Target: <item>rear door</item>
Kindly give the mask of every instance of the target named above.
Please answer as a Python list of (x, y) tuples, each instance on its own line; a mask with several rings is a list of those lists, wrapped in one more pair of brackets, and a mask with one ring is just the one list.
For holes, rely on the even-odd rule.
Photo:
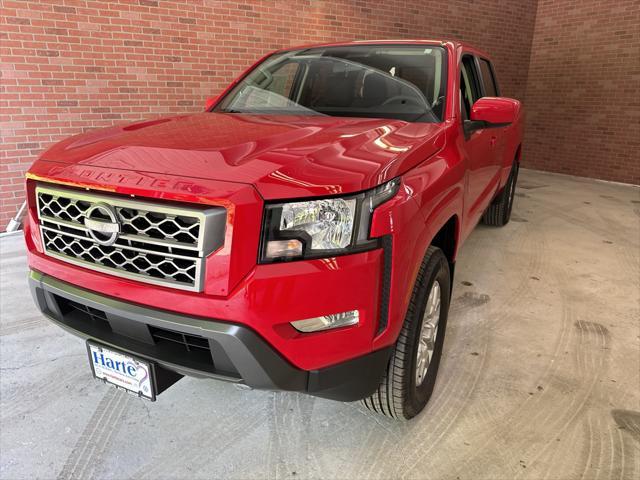
[[(463, 144), (464, 153), (467, 158), (467, 189), (465, 203), (466, 224), (469, 229), (473, 228), (488, 205), (495, 191), (498, 170), (495, 152), (495, 145), (496, 141), (494, 129), (479, 129), (469, 133), (465, 133)], [(475, 57), (468, 54), (463, 56), (460, 69), (460, 113), (463, 124), (469, 121), (472, 106), (483, 94), (483, 89)]]

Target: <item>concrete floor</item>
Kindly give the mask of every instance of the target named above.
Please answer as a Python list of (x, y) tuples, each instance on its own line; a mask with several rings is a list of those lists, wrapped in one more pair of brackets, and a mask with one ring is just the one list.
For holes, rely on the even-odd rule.
[(83, 342), (48, 323), (36, 312), (27, 289), (25, 257), (21, 237), (1, 238), (0, 401), (0, 478), (292, 478), (629, 479), (640, 476), (640, 189), (523, 170), (512, 222), (504, 230), (479, 226), (461, 252), (439, 380), (431, 403), (419, 417), (404, 425), (368, 412), (357, 404), (343, 404), (296, 394), (238, 390), (230, 384), (185, 378), (159, 397), (157, 403), (148, 403), (98, 383), (91, 378)]

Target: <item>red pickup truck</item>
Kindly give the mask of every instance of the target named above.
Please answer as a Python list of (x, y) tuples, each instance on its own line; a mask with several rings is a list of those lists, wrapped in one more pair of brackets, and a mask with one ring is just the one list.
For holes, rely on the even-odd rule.
[(501, 97), (490, 57), (475, 48), (452, 41), (419, 40), (358, 42), (308, 46), (272, 52), (250, 68), (201, 113), (152, 120), (90, 132), (64, 140), (46, 151), (27, 173), (28, 216), (25, 222), (32, 294), (41, 311), (56, 324), (86, 339), (90, 367), (96, 378), (151, 400), (184, 375), (222, 379), (252, 388), (297, 391), (341, 401), (361, 400), (369, 409), (402, 420), (421, 412), (433, 390), (443, 345), (457, 252), (478, 221), (502, 227), (510, 219), (522, 142), (522, 111), (519, 101)]

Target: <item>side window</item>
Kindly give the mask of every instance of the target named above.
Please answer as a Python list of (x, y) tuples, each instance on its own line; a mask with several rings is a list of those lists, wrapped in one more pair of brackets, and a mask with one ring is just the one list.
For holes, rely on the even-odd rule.
[(479, 59), (479, 63), (481, 72), (482, 80), (484, 88), (485, 96), (495, 97), (499, 96), (490, 62), (484, 59)]
[(267, 90), (278, 94), (284, 97), (291, 98), (291, 90), (297, 73), (299, 69), (298, 64), (294, 63), (288, 63), (273, 73), (271, 84), (267, 88)]
[(298, 63), (288, 63), (271, 72), (264, 70), (258, 70), (252, 79), (242, 88), (241, 93), (233, 100), (232, 107), (236, 109), (249, 108), (257, 106), (261, 108), (286, 108), (290, 107), (292, 103), (291, 96), (295, 81), (300, 67)]
[(480, 96), (480, 92), (477, 73), (473, 57), (468, 55), (462, 58), (461, 68), (460, 89), (460, 99), (462, 120), (468, 120), (470, 117), (471, 107)]

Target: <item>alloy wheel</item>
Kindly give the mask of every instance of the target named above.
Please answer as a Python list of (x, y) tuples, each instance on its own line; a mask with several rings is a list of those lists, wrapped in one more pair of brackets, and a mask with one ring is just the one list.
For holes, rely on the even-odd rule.
[(438, 281), (434, 281), (428, 296), (419, 337), (416, 358), (415, 381), (416, 387), (419, 387), (425, 380), (428, 368), (432, 358), (438, 331), (438, 325), (440, 317), (441, 293), (441, 288)]

